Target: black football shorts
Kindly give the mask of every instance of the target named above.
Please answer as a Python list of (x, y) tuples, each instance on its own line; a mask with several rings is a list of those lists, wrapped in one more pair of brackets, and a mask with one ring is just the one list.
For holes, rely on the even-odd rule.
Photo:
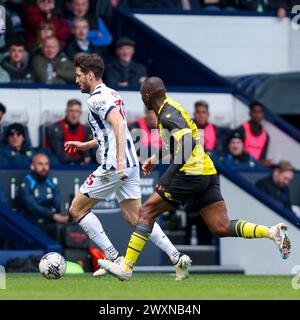
[(175, 177), (172, 179), (170, 184), (167, 189), (167, 192), (159, 193), (162, 198), (176, 208), (180, 205), (185, 205), (187, 204), (192, 207), (197, 211), (216, 202), (223, 200), (220, 190), (219, 182), (219, 178), (217, 174), (213, 175), (188, 175), (177, 173)]

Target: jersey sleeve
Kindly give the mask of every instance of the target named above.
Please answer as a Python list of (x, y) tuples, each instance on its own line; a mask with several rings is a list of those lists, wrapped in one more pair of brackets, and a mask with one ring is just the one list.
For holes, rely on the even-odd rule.
[(109, 114), (113, 109), (117, 108), (117, 103), (118, 99), (112, 95), (108, 94), (103, 97), (99, 98), (99, 95), (91, 96), (88, 100), (88, 104), (91, 111), (92, 112), (100, 116), (102, 120), (106, 120)]

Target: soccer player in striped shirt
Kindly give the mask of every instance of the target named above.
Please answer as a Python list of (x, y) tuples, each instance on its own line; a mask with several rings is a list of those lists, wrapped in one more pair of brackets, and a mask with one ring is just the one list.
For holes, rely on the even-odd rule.
[[(82, 151), (98, 147), (97, 153), (98, 167), (86, 180), (75, 197), (70, 208), (70, 213), (87, 234), (104, 252), (108, 260), (120, 263), (122, 259), (104, 231), (100, 221), (93, 212), (93, 208), (98, 202), (115, 194), (118, 201), (124, 218), (133, 228), (137, 223), (139, 209), (141, 205), (141, 198), (139, 164), (132, 138), (128, 129), (125, 114), (123, 101), (118, 93), (105, 85), (102, 81), (104, 66), (103, 60), (96, 54), (78, 56), (75, 61), (76, 71), (76, 81), (79, 85), (81, 92), (90, 94), (88, 101), (89, 114), (88, 119), (94, 136), (93, 140), (86, 142), (70, 141), (65, 144), (65, 150)], [(175, 267), (177, 281), (186, 278), (192, 260), (186, 255), (181, 255), (161, 229), (159, 225), (155, 222), (150, 238), (162, 250), (167, 253)], [(104, 274), (100, 269), (95, 275)]]

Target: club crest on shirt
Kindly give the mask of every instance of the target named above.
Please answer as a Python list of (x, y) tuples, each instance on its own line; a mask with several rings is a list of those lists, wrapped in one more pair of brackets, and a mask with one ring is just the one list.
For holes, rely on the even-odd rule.
[(106, 106), (106, 101), (104, 100), (100, 101), (97, 101), (93, 102), (93, 106), (97, 111), (101, 110), (105, 110)]
[(105, 176), (104, 176), (100, 177), (100, 179), (101, 183), (105, 184), (109, 182), (110, 181), (109, 177)]

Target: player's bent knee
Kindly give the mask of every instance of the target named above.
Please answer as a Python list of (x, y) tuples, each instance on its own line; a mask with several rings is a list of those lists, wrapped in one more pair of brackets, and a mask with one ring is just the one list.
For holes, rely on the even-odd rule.
[(71, 216), (75, 219), (77, 218), (79, 214), (78, 210), (76, 210), (75, 206), (71, 205), (69, 209), (69, 212)]
[(82, 217), (81, 216), (85, 214), (86, 212), (77, 206), (76, 203), (74, 205), (74, 201), (73, 201), (69, 209), (69, 212), (72, 217), (76, 220), (77, 220)]

